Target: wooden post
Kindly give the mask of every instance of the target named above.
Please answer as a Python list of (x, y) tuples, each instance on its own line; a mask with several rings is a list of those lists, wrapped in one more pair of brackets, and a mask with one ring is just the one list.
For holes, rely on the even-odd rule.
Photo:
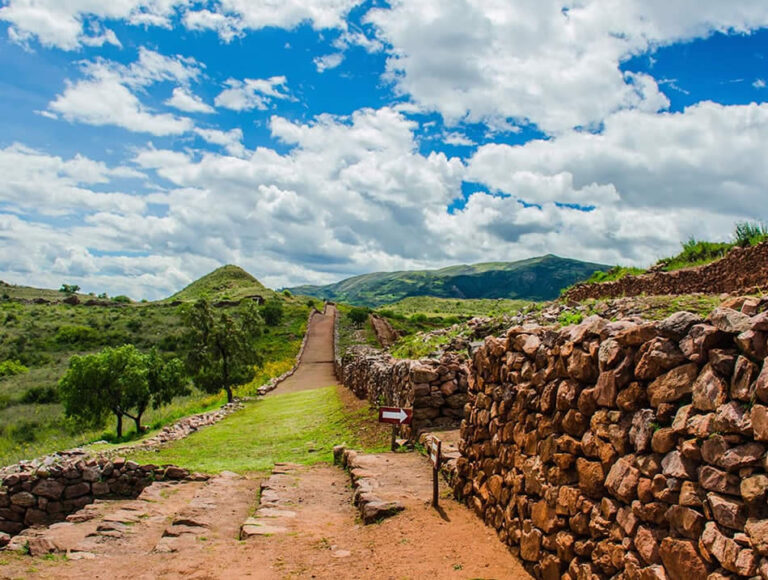
[(398, 425), (394, 424), (392, 425), (391, 444), (391, 450), (395, 452), (397, 448), (397, 444), (396, 440), (398, 432)]
[(434, 508), (438, 508), (439, 484), (438, 480), (441, 455), (441, 441), (435, 441), (434, 439), (430, 445), (430, 458), (433, 464), (433, 492), (432, 505)]

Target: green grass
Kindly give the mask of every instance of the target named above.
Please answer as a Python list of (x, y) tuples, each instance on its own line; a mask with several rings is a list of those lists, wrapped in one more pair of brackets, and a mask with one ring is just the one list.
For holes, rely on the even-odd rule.
[(607, 282), (619, 280), (630, 275), (639, 275), (645, 273), (644, 269), (633, 267), (615, 266), (606, 271), (596, 271), (585, 281), (589, 284)]
[[(56, 303), (34, 304), (29, 301), (41, 297), (61, 298), (58, 292), (13, 286), (1, 286), (0, 291), (10, 292), (8, 300), (0, 298), (0, 362), (16, 361), (28, 368), (28, 372), (0, 376), (0, 466), (100, 439), (114, 440), (113, 419), (97, 430), (86, 429), (64, 417), (63, 407), (54, 400), (46, 404), (28, 404), (36, 393), (46, 390), (56, 392), (58, 381), (65, 371), (72, 355), (95, 352), (106, 346), (132, 344), (144, 351), (156, 346), (166, 356), (183, 356), (181, 336), (185, 329), (178, 308), (166, 302), (119, 304), (92, 307)], [(267, 326), (255, 346), (264, 356), (264, 365), (258, 369), (254, 382), (236, 389), (238, 395), (253, 395), (258, 387), (292, 367), (306, 329), (306, 323), (310, 308), (305, 297), (281, 297), (284, 316), (276, 326)], [(224, 403), (223, 395), (210, 395), (194, 390), (190, 396), (179, 398), (159, 409), (148, 409), (143, 422), (154, 431), (184, 416), (205, 411)], [(125, 439), (135, 438), (136, 434), (129, 430)]]
[(531, 303), (529, 301), (504, 299), (451, 299), (422, 296), (410, 297), (392, 304), (380, 307), (377, 312), (384, 316), (400, 315), (408, 317), (421, 313), (429, 318), (443, 318), (450, 317), (463, 319), (478, 316), (489, 316), (493, 317), (516, 312)]
[[(248, 404), (245, 409), (212, 426), (202, 430), (157, 452), (144, 452), (131, 455), (135, 461), (158, 464), (172, 463), (194, 471), (216, 473), (227, 470), (243, 473), (269, 470), (278, 462), (309, 464), (332, 461), (332, 446), (344, 442), (355, 447), (358, 443), (355, 433), (356, 423), (371, 420), (366, 410), (350, 414), (346, 413), (335, 386), (331, 386), (302, 392), (271, 396)], [(370, 451), (384, 451), (387, 443), (383, 443)]]

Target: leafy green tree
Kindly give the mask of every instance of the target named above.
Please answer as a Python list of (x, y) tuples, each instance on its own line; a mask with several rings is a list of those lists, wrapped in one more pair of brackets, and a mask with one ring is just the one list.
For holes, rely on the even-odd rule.
[(76, 293), (80, 290), (80, 286), (78, 285), (62, 284), (61, 289), (60, 287), (59, 292), (60, 292), (68, 294), (72, 294)]
[(350, 310), (349, 315), (350, 318), (355, 325), (359, 327), (367, 320), (370, 313), (369, 309), (362, 307), (355, 307)]
[(275, 326), (280, 323), (283, 318), (283, 304), (281, 300), (277, 298), (273, 298), (266, 301), (261, 310), (261, 313), (265, 322), (269, 326)]
[(176, 396), (184, 393), (186, 389), (182, 362), (176, 358), (164, 363), (155, 350), (147, 355), (140, 352), (132, 345), (126, 345), (116, 348), (106, 348), (98, 353), (71, 357), (68, 370), (59, 382), (59, 391), (67, 416), (75, 417), (90, 425), (101, 426), (109, 413), (115, 414), (117, 438), (121, 438), (123, 434), (123, 417), (135, 420), (137, 432), (141, 432), (141, 417), (151, 403), (156, 407), (168, 402)]
[(184, 317), (189, 329), (187, 340), (189, 351), (187, 359), (187, 366), (197, 386), (206, 392), (217, 393), (223, 389), (226, 393), (229, 402), (233, 401), (233, 387), (250, 382), (255, 376), (255, 365), (260, 365), (263, 359), (255, 347), (254, 341), (262, 332), (263, 320), (253, 302), (245, 302), (234, 315), (223, 309), (215, 311), (206, 299), (201, 299), (184, 310)]

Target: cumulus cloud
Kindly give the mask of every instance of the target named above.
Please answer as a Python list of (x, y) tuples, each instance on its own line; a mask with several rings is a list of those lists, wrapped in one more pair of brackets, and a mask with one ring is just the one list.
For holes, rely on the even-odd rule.
[(112, 30), (93, 25), (92, 19), (113, 20), (123, 20), (127, 23), (169, 27), (170, 19), (177, 7), (187, 5), (190, 0), (111, 0), (107, 2), (95, 2), (88, 0), (8, 0), (0, 10), (0, 19), (9, 23), (9, 35), (12, 40), (19, 42), (27, 42), (34, 38), (38, 39), (41, 44), (66, 50), (74, 50), (83, 45), (99, 46), (105, 43), (120, 45), (119, 41)]
[(193, 94), (187, 89), (183, 87), (176, 87), (173, 91), (172, 96), (164, 102), (167, 105), (182, 111), (189, 113), (195, 113), (210, 114), (215, 112), (215, 109), (206, 103), (198, 96)]
[(318, 72), (321, 73), (338, 67), (344, 60), (344, 53), (332, 53), (327, 55), (316, 57), (313, 61)]
[(141, 47), (137, 61), (128, 66), (102, 59), (82, 63), (83, 79), (74, 82), (68, 81), (65, 90), (48, 105), (48, 113), (59, 115), (67, 121), (99, 126), (112, 125), (136, 132), (143, 132), (158, 136), (182, 134), (191, 130), (194, 125), (190, 119), (167, 113), (156, 113), (141, 103), (134, 91), (161, 81), (171, 81), (187, 84), (199, 76), (201, 68), (195, 60), (179, 56), (169, 57)]
[(249, 79), (239, 80), (230, 78), (225, 83), (226, 88), (215, 99), (216, 106), (238, 111), (246, 111), (254, 109), (267, 110), (270, 102), (274, 99), (281, 100), (291, 98), (285, 91), (287, 80), (285, 76), (275, 76), (267, 79)]
[(707, 36), (714, 31), (747, 32), (768, 25), (768, 4), (754, 0), (739, 0), (732, 2), (686, 0), (673, 3), (642, 0), (590, 0), (579, 2), (544, 0), (512, 3), (502, 0), (394, 0), (389, 7), (372, 9), (366, 17), (388, 48), (387, 76), (401, 93), (409, 96), (423, 108), (440, 112), (450, 124), (462, 120), (481, 121), (514, 119), (518, 122), (532, 122), (547, 133), (556, 134), (578, 126), (594, 126), (618, 110), (639, 109), (654, 112), (669, 106), (653, 78), (646, 75), (621, 73), (620, 64), (626, 58), (672, 42)]
[(221, 146), (231, 155), (239, 157), (245, 155), (246, 150), (242, 142), (243, 138), (243, 134), (242, 130), (238, 128), (228, 131), (224, 131), (216, 129), (210, 129), (196, 128), (195, 133), (207, 142)]

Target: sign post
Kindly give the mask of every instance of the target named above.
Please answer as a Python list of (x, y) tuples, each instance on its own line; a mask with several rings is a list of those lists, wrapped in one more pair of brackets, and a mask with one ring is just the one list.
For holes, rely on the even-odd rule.
[(429, 456), (433, 466), (433, 494), (432, 503), (433, 507), (438, 508), (438, 484), (439, 470), (441, 459), (441, 441), (433, 438), (430, 444), (429, 451)]
[(398, 431), (398, 426), (411, 423), (413, 415), (413, 409), (409, 408), (391, 407), (379, 407), (379, 422), (384, 423), (388, 423), (393, 425), (392, 429), (391, 448), (394, 452), (396, 448), (396, 439)]

